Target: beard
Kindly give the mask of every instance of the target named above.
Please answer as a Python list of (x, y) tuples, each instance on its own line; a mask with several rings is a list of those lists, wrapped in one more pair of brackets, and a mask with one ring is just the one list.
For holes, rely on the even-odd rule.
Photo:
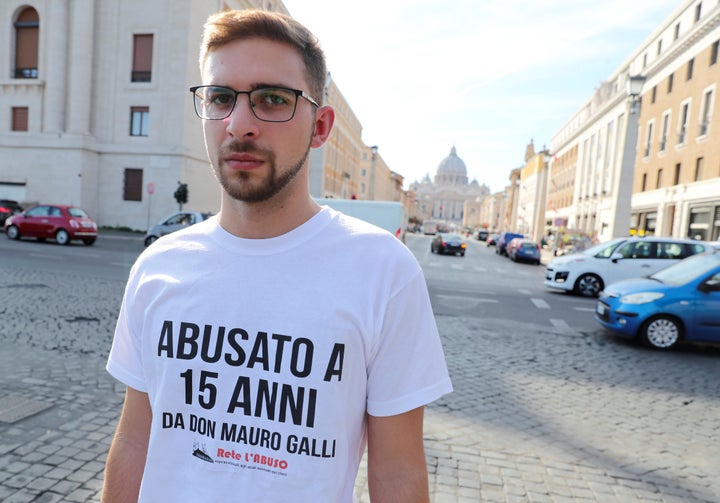
[[(217, 178), (223, 188), (229, 196), (236, 200), (249, 203), (257, 203), (267, 201), (284, 189), (294, 180), (308, 159), (310, 147), (310, 141), (301, 157), (295, 161), (291, 161), (288, 166), (278, 167), (274, 151), (258, 148), (253, 142), (235, 140), (220, 148), (214, 166), (214, 170)], [(222, 160), (228, 153), (248, 153), (262, 156), (268, 164), (268, 173), (262, 178), (258, 180), (258, 174), (253, 172), (234, 171), (229, 174), (222, 170)]]

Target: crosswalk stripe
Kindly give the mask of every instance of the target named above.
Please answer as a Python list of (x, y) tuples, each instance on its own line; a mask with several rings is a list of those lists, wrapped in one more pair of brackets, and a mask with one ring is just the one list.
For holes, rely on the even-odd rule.
[(550, 305), (544, 300), (542, 299), (532, 298), (530, 299), (537, 308), (542, 309), (550, 309)]

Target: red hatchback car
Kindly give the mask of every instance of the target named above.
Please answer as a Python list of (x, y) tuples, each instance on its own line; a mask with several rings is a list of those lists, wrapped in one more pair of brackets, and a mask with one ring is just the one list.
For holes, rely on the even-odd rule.
[(19, 239), (23, 237), (32, 237), (42, 241), (46, 239), (55, 239), (59, 245), (67, 245), (73, 240), (82, 240), (85, 245), (91, 245), (96, 241), (98, 233), (96, 224), (83, 209), (74, 206), (64, 205), (37, 205), (21, 213), (8, 218), (5, 222), (5, 231), (9, 239)]

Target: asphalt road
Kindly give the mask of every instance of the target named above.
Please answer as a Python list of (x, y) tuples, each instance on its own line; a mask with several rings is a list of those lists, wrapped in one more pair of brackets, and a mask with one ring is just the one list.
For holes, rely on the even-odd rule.
[[(515, 264), (473, 240), (464, 258), (429, 254), (430, 237), (412, 235), (406, 240), (425, 272), (455, 391), (426, 408), (425, 440), (433, 503), (520, 502), (720, 502), (720, 450), (720, 347), (690, 346), (668, 353), (652, 351), (598, 329), (591, 318), (594, 301), (546, 291), (542, 283), (543, 266)], [(127, 273), (143, 244), (141, 235), (103, 234), (94, 247), (0, 240), (0, 502), (9, 503), (99, 502), (105, 457), (122, 401), (123, 388), (103, 370)], [(369, 502), (365, 473), (361, 468), (355, 488), (361, 503)]]

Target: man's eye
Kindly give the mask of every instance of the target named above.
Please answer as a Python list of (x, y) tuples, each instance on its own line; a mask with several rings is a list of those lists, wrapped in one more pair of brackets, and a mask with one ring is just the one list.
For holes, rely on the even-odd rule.
[(275, 107), (280, 106), (284, 106), (292, 103), (292, 94), (276, 90), (260, 90), (257, 94), (255, 102), (263, 106)]
[(233, 95), (229, 93), (216, 93), (208, 95), (207, 99), (208, 102), (214, 105), (224, 106), (232, 103), (233, 99)]

